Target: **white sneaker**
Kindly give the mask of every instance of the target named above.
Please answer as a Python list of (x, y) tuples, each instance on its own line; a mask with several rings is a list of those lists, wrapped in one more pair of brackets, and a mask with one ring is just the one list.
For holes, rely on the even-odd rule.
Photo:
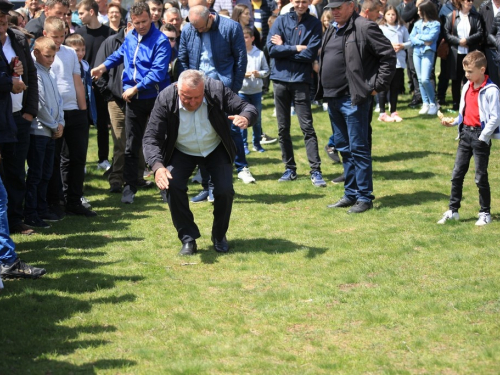
[(380, 113), (380, 108), (379, 104), (376, 104), (376, 106), (374, 110), (374, 112), (379, 113)]
[(421, 111), (420, 109), (419, 114), (423, 115), (428, 113), (429, 109), (429, 105), (426, 103), (425, 102), (422, 106)]
[(457, 212), (453, 212), (450, 210), (449, 210), (444, 213), (442, 218), (436, 223), (439, 224), (444, 224), (448, 221), (450, 220), (454, 220), (458, 221), (459, 219), (459, 213)]
[(83, 196), (80, 199), (82, 206), (83, 206), (88, 209), (91, 210), (92, 208), (88, 199)]
[(273, 109), (272, 117), (277, 117), (276, 112), (276, 108)]
[(479, 218), (475, 224), (477, 226), (483, 226), (490, 223), (492, 220), (490, 213), (480, 212), (478, 216)]
[(254, 183), (255, 183), (256, 180), (255, 179), (250, 172), (248, 167), (244, 167), (238, 174), (238, 178), (242, 180), (245, 184)]
[(438, 111), (438, 107), (433, 103), (431, 103), (428, 110), (427, 115), (436, 115)]
[(328, 103), (324, 102), (322, 105), (323, 109), (323, 111), (327, 111), (328, 109)]
[(291, 116), (295, 116), (296, 114), (295, 107), (293, 106), (291, 106)]
[(198, 170), (194, 177), (193, 177), (191, 182), (193, 183), (197, 183), (201, 184), (202, 182), (201, 172), (199, 168)]
[(111, 165), (108, 160), (101, 161), (103, 162), (97, 164), (97, 168), (98, 170), (102, 170), (106, 171), (110, 169), (111, 167)]
[(131, 204), (135, 201), (134, 200), (135, 195), (129, 185), (127, 185), (124, 189), (122, 195), (121, 201), (122, 203)]

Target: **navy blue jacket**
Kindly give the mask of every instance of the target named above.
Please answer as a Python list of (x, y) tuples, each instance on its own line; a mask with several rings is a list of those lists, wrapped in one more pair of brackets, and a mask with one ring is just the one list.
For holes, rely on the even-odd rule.
[[(309, 10), (304, 14), (299, 23), (297, 15), (293, 9), (289, 13), (279, 16), (274, 23), (269, 33), (266, 44), (271, 58), (275, 58), (271, 71), (270, 79), (283, 82), (312, 83), (312, 64), (317, 57), (321, 42), (322, 28), (321, 23), (316, 17), (309, 15)], [(283, 45), (276, 45), (271, 42), (271, 36), (280, 35), (283, 41)], [(307, 45), (307, 49), (297, 53), (296, 45)]]
[[(214, 65), (221, 81), (234, 92), (236, 93), (241, 89), (247, 66), (247, 54), (242, 29), (240, 24), (230, 19), (216, 15), (213, 23), (209, 32)], [(183, 70), (192, 69), (199, 70), (201, 51), (201, 35), (191, 24), (187, 24), (182, 30), (179, 49), (178, 58)]]
[(123, 89), (124, 91), (137, 85), (138, 93), (134, 99), (148, 99), (157, 97), (160, 92), (171, 83), (168, 72), (168, 66), (171, 56), (171, 47), (168, 38), (153, 25), (152, 25), (147, 34), (143, 36), (139, 43), (138, 34), (135, 30), (128, 33), (125, 38), (124, 42), (118, 50), (108, 57), (104, 63), (108, 71), (112, 68), (116, 67), (122, 63), (124, 64), (123, 77)]

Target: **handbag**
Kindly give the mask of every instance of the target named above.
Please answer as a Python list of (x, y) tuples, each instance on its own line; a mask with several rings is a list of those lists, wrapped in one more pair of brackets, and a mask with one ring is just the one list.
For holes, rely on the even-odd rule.
[[(445, 39), (446, 38), (442, 38), (436, 51), (438, 58), (439, 56), (442, 60), (446, 60), (448, 56), (450, 49), (450, 47), (448, 43)], [(454, 22), (455, 24), (456, 11), (453, 11), (452, 16), (452, 21), (451, 30), (453, 33)]]

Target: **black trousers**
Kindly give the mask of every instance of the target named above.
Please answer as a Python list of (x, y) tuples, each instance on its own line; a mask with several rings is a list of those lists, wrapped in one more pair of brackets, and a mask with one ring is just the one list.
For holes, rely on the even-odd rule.
[[(393, 113), (397, 111), (397, 104), (400, 91), (401, 88), (404, 84), (404, 68), (397, 68), (394, 76), (391, 82), (389, 89), (389, 95), (390, 113)], [(380, 113), (384, 113), (386, 109), (387, 96), (387, 92), (386, 91), (378, 93)]]
[(466, 55), (464, 54), (458, 54), (457, 56), (456, 77), (452, 81), (452, 91), (453, 105), (458, 108), (460, 101), (462, 85), (465, 80), (465, 72), (463, 68), (463, 61)]
[(233, 168), (229, 156), (222, 143), (215, 150), (206, 157), (201, 157), (188, 155), (176, 149), (174, 150), (169, 164), (167, 168), (172, 175), (167, 193), (167, 200), (170, 210), (173, 223), (178, 233), (178, 238), (184, 243), (192, 241), (200, 237), (200, 233), (198, 228), (194, 221), (194, 217), (189, 207), (189, 202), (187, 194), (188, 189), (187, 187), (188, 181), (196, 166), (205, 167), (208, 171), (214, 186), (214, 208), (213, 212), (214, 218), (212, 229), (212, 236), (218, 240), (222, 240), (228, 230), (234, 195), (232, 179)]
[(123, 175), (125, 185), (129, 185), (133, 192), (137, 192), (138, 179), (139, 157), (142, 147), (142, 141), (149, 116), (154, 106), (156, 98), (151, 98), (149, 99), (134, 99), (129, 103), (126, 104), (125, 126), (126, 137), (125, 160)]
[(107, 102), (102, 95), (98, 90), (94, 90), (95, 97), (96, 101), (97, 119), (97, 123), (93, 125), (95, 125), (97, 129), (98, 158), (99, 163), (105, 160), (109, 160), (109, 130), (110, 118), (108, 110), (108, 106)]

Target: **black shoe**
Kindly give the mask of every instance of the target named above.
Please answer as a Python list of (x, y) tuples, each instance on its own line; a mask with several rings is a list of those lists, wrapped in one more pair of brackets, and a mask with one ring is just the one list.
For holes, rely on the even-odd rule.
[(437, 102), (440, 106), (444, 106), (448, 103), (446, 103), (446, 99), (444, 98), (438, 98)]
[(368, 210), (373, 208), (373, 203), (371, 202), (357, 201), (356, 204), (346, 213), (362, 213)]
[(8, 266), (4, 265), (0, 265), (0, 276), (5, 279), (12, 278), (25, 278), (36, 279), (45, 274), (46, 270), (42, 268), (37, 268), (29, 265), (25, 263), (18, 258), (17, 258), (14, 263)]
[(160, 190), (160, 195), (162, 199), (162, 200), (164, 203), (168, 203), (167, 196), (167, 191), (166, 189), (164, 190)]
[(155, 186), (155, 183), (152, 181), (147, 180), (143, 179), (140, 179), (137, 184), (137, 187), (143, 189), (147, 189), (151, 188)]
[(197, 246), (196, 241), (191, 241), (189, 242), (183, 243), (181, 250), (180, 249), (179, 255), (183, 256), (187, 256), (194, 255), (197, 251)]
[(345, 182), (345, 177), (346, 176), (342, 175), (336, 178), (331, 181), (334, 184), (339, 184)]
[(46, 228), (44, 229), (50, 228), (50, 225), (36, 215), (34, 215), (25, 218), (24, 223), (28, 226), (32, 228)]
[(421, 98), (419, 98), (413, 97), (412, 101), (410, 102), (409, 107), (410, 108), (414, 109), (418, 107), (423, 103)]
[(326, 145), (325, 148), (325, 150), (330, 159), (335, 163), (341, 163), (340, 158), (338, 154), (338, 151), (333, 147)]
[(64, 204), (60, 203), (61, 204), (50, 204), (48, 208), (48, 211), (56, 215), (61, 219), (65, 217), (65, 215)]
[(40, 218), (41, 219), (48, 222), (56, 222), (62, 220), (64, 217), (65, 216), (61, 217), (55, 213), (50, 210), (47, 210), (45, 213), (39, 216)]
[(110, 185), (109, 193), (121, 193), (122, 191), (122, 185), (118, 183), (114, 183)]
[(351, 200), (350, 200), (344, 196), (342, 198), (335, 203), (328, 205), (327, 208), (342, 208), (354, 206), (356, 202)]
[(15, 225), (10, 228), (10, 232), (11, 234), (15, 234), (30, 235), (35, 234), (35, 231), (29, 227), (25, 224), (21, 222), (21, 223)]
[(67, 214), (72, 215), (77, 215), (89, 217), (93, 217), (97, 216), (97, 213), (84, 207), (84, 206), (80, 204), (75, 205), (71, 205), (67, 204), (66, 209)]
[(214, 245), (215, 250), (220, 253), (226, 253), (229, 251), (229, 247), (226, 236), (224, 236), (222, 240), (216, 240), (213, 235), (212, 237), (212, 241)]

